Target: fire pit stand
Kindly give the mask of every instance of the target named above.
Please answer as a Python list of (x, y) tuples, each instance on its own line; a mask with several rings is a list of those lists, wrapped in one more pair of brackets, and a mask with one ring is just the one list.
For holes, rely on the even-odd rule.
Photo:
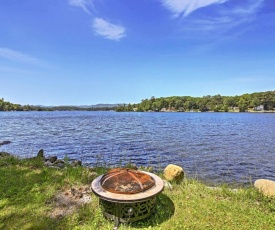
[(159, 177), (152, 173), (136, 170), (119, 168), (111, 170), (107, 173), (96, 178), (92, 183), (91, 188), (95, 195), (97, 195), (100, 199), (99, 201), (105, 217), (115, 221), (115, 228), (116, 230), (120, 222), (125, 223), (137, 221), (146, 218), (154, 211), (156, 203), (156, 196), (162, 192), (164, 185), (163, 180)]

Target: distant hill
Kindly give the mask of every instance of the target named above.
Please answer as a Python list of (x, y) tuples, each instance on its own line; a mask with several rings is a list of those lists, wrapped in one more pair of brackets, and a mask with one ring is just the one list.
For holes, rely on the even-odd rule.
[(4, 101), (4, 99), (0, 97), (0, 111), (49, 111), (62, 110), (67, 111), (65, 110), (73, 111), (71, 110), (79, 111), (77, 110), (92, 111), (107, 111), (114, 110), (114, 108), (121, 105), (122, 104), (106, 104), (86, 105), (82, 105), (78, 106), (72, 105), (49, 106), (41, 105), (25, 105), (15, 104), (8, 102)]
[(55, 110), (64, 111), (68, 110), (73, 111), (83, 110), (81, 111), (108, 111), (116, 109), (114, 108), (121, 105), (119, 104), (97, 104), (95, 105), (67, 105), (55, 106), (39, 107), (43, 110), (50, 110), (54, 111)]
[(84, 108), (112, 108), (120, 105), (124, 103), (119, 103), (121, 104), (103, 104), (89, 105), (85, 105), (77, 106), (75, 107)]
[(54, 105), (50, 106), (40, 105), (33, 105), (35, 106), (43, 108), (48, 108), (65, 107), (71, 107), (84, 109), (87, 108), (111, 108), (124, 104), (122, 103), (118, 104), (103, 104), (87, 105)]

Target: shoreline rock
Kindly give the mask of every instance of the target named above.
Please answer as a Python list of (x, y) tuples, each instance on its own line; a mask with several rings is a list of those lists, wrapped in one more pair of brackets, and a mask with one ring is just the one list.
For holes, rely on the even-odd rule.
[(0, 146), (10, 144), (12, 142), (10, 141), (0, 141)]
[(42, 149), (41, 148), (37, 154), (37, 158), (44, 158), (42, 159), (46, 158), (44, 156), (44, 150)]
[(254, 182), (254, 187), (260, 191), (263, 195), (270, 197), (275, 197), (275, 181), (270, 180), (266, 179), (259, 179)]
[(164, 176), (167, 181), (173, 181), (178, 182), (182, 181), (184, 177), (184, 173), (183, 169), (179, 166), (171, 164), (169, 164), (164, 170)]

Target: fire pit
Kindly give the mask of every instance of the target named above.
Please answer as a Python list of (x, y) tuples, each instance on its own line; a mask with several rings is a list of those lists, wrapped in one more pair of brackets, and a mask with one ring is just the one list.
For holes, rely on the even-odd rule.
[(117, 168), (109, 171), (105, 174), (98, 177), (92, 182), (91, 188), (95, 195), (97, 195), (100, 199), (100, 204), (106, 217), (115, 221), (115, 229), (117, 228), (120, 222), (124, 223), (137, 221), (145, 218), (149, 216), (155, 208), (156, 196), (163, 190), (164, 184), (162, 179), (152, 173), (137, 170), (121, 168)]

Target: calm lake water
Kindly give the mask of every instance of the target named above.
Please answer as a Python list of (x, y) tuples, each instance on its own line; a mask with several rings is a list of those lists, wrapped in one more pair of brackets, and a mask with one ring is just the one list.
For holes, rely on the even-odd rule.
[(275, 114), (243, 113), (127, 113), (105, 112), (0, 112), (0, 141), (9, 140), (12, 144), (0, 146), (0, 151), (6, 151), (22, 157), (36, 156), (39, 149), (43, 148), (47, 156), (56, 155), (61, 158), (66, 156), (72, 159), (81, 159), (85, 165), (94, 166), (100, 164), (114, 166), (124, 164), (130, 161), (140, 166), (151, 165), (158, 170), (165, 168), (170, 162), (182, 166), (189, 177), (196, 177), (205, 181), (215, 183), (225, 182), (235, 184), (246, 184), (259, 178), (275, 179)]

